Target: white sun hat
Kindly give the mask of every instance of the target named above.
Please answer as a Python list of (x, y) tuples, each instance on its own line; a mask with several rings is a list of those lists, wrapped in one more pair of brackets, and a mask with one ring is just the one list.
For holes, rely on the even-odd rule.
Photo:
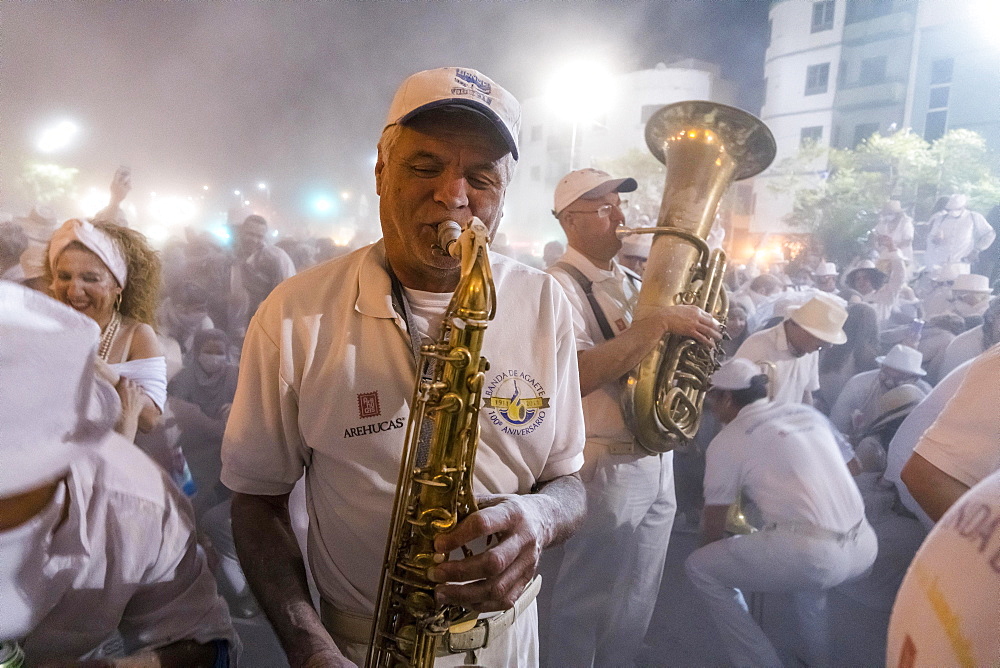
[(118, 416), (121, 404), (111, 384), (97, 378), (94, 370), (100, 330), (93, 320), (45, 295), (12, 282), (0, 281), (0, 498), (23, 493), (58, 478), (75, 458), (85, 453), (84, 446), (97, 444), (110, 432)]
[(384, 128), (396, 124), (404, 124), (418, 114), (436, 108), (451, 106), (465, 106), (481, 114), (491, 121), (504, 139), (514, 159), (519, 159), (517, 142), (521, 117), (520, 106), (515, 97), (488, 77), (474, 69), (462, 67), (444, 67), (415, 73), (404, 80), (397, 90), (390, 106)]
[(589, 199), (597, 199), (611, 192), (632, 192), (636, 190), (638, 185), (634, 178), (614, 178), (606, 172), (592, 168), (585, 168), (570, 172), (560, 181), (555, 190), (553, 214), (557, 216), (568, 206), (580, 198)]
[(789, 308), (789, 318), (808, 333), (823, 341), (834, 344), (844, 344), (847, 339), (843, 327), (848, 315), (846, 310), (834, 297), (823, 294), (817, 294), (800, 307), (793, 309)]
[(986, 276), (974, 274), (960, 274), (955, 278), (951, 287), (953, 292), (960, 291), (992, 294), (992, 290), (989, 283), (989, 279)]
[(912, 375), (922, 376), (927, 373), (922, 367), (922, 353), (911, 347), (899, 344), (892, 347), (885, 356), (876, 357), (876, 362), (881, 366), (886, 367)]
[(839, 273), (834, 262), (822, 262), (812, 274), (816, 277), (837, 276)]

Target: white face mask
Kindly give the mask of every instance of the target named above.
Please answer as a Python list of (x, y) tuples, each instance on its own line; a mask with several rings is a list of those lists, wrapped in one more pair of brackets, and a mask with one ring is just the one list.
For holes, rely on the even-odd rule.
[(202, 353), (198, 355), (198, 363), (205, 372), (209, 374), (214, 374), (221, 370), (226, 364), (226, 355), (219, 354)]

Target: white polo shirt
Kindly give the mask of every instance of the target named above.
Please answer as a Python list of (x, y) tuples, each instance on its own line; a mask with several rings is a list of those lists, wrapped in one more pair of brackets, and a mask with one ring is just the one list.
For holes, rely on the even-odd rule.
[[(560, 260), (577, 268), (592, 284), (593, 293), (611, 328), (617, 334), (623, 332), (631, 325), (633, 312), (639, 293), (639, 281), (630, 277), (627, 271), (616, 261), (612, 261), (612, 269), (608, 271), (598, 268), (577, 250), (570, 246)], [(588, 439), (600, 438), (620, 442), (631, 442), (635, 439), (624, 423), (620, 407), (621, 384), (616, 380), (603, 385), (582, 399), (586, 418), (586, 434)], [(585, 350), (605, 341), (604, 337), (589, 301), (578, 281), (561, 268), (554, 265), (547, 270), (564, 289), (572, 307), (574, 328), (578, 350)]]
[[(394, 310), (382, 241), (294, 276), (277, 287), (252, 319), (243, 348), (239, 384), (222, 446), (222, 481), (236, 492), (261, 495), (287, 494), (305, 470), (309, 533), (309, 558), (320, 593), (341, 611), (371, 615), (377, 591), (415, 379), (415, 363), (405, 320)], [(550, 276), (493, 252), (490, 256), (497, 293), (497, 315), (484, 334), (483, 354), (488, 360), (480, 420), (482, 433), (475, 466), (475, 493), (528, 493), (535, 483), (578, 471), (583, 461), (584, 432), (571, 310), (563, 292)]]
[(778, 325), (749, 335), (733, 357), (747, 359), (757, 364), (768, 362), (773, 363), (775, 368), (766, 372), (769, 378), (771, 398), (775, 403), (800, 403), (806, 391), (812, 392), (819, 389), (818, 351), (797, 358), (789, 349), (783, 322)]
[(732, 422), (724, 426), (707, 449), (704, 495), (706, 505), (728, 505), (735, 502), (741, 492), (756, 505), (765, 523), (807, 524), (842, 533), (855, 526), (864, 516), (863, 500), (847, 468), (826, 417), (810, 406), (799, 404), (779, 404), (762, 399), (744, 407)]

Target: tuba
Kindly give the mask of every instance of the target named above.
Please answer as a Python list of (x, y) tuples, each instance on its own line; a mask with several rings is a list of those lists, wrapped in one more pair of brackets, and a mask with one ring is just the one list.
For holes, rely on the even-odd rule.
[(430, 369), (425, 379), (418, 369), (376, 606), (367, 667), (432, 667), (441, 637), (448, 631), (465, 631), (476, 623), (477, 614), (454, 605), (436, 606), (435, 585), (426, 574), (437, 562), (433, 542), (438, 535), (452, 530), (463, 518), (477, 510), (472, 489), (474, 462), (480, 433), (478, 417), (487, 361), (481, 354), (484, 333), (496, 310), (495, 291), (487, 250), (488, 228), (476, 217), (464, 232), (452, 220), (439, 225), (439, 247), (446, 253), (461, 259), (461, 278), (446, 311), (438, 340), (421, 347), (421, 366)]
[[(726, 258), (722, 250), (710, 250), (706, 242), (722, 196), (732, 181), (748, 178), (764, 170), (773, 160), (776, 148), (772, 134), (757, 117), (736, 108), (705, 101), (686, 101), (665, 106), (653, 115), (645, 127), (646, 143), (652, 153), (666, 168), (666, 182), (656, 227), (619, 230), (620, 237), (636, 234), (654, 234), (635, 313), (636, 320), (668, 305), (693, 304), (703, 309), (724, 325), (728, 311), (728, 300), (723, 286)], [(721, 345), (706, 346), (688, 337), (668, 333), (625, 379), (621, 400), (624, 419), (639, 444), (652, 454), (666, 452), (693, 437), (700, 423), (702, 408), (710, 377), (719, 364)]]

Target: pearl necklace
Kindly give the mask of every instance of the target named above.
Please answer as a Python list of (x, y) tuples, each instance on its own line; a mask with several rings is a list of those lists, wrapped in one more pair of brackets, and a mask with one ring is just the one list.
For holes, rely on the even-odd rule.
[(119, 329), (121, 321), (121, 317), (118, 311), (114, 311), (111, 319), (108, 324), (102, 332), (98, 352), (99, 356), (102, 360), (107, 361), (111, 346)]

